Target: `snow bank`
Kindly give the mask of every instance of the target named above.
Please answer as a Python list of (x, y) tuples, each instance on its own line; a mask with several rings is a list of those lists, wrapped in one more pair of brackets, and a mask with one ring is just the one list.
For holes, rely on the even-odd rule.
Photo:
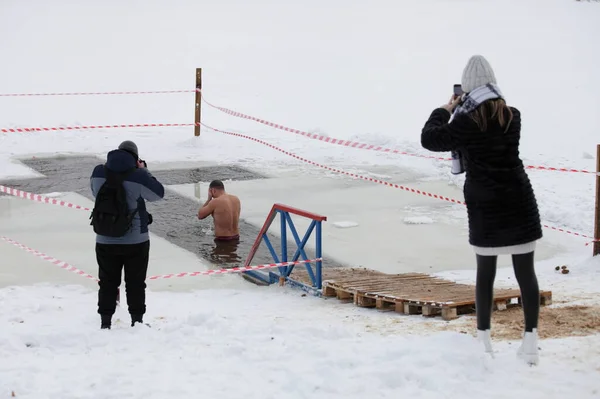
[[(381, 316), (371, 310), (368, 314), (350, 305), (333, 305), (324, 300), (273, 287), (248, 291), (224, 291), (217, 297), (210, 291), (191, 293), (149, 293), (147, 321), (152, 327), (129, 327), (126, 309), (119, 308), (112, 331), (99, 331), (99, 318), (93, 310), (97, 297), (95, 292), (76, 287), (38, 286), (0, 289), (0, 358), (0, 395), (7, 398), (13, 390), (18, 398), (60, 397), (65, 398), (136, 397), (148, 399), (203, 397), (218, 398), (396, 398), (400, 397), (423, 398), (505, 397), (557, 398), (575, 395), (581, 399), (591, 398), (598, 394), (597, 369), (600, 365), (599, 336), (542, 342), (542, 363), (531, 369), (516, 358), (517, 344), (496, 343), (496, 360), (486, 359), (472, 336), (458, 333), (388, 336), (364, 331)], [(409, 323), (414, 316), (398, 317), (398, 323)], [(423, 332), (415, 321), (412, 332)]]

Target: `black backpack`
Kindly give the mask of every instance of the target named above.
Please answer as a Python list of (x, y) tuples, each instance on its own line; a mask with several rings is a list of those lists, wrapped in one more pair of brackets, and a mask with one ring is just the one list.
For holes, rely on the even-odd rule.
[(130, 174), (134, 172), (137, 168), (133, 168), (123, 173), (117, 173), (110, 170), (104, 165), (106, 180), (97, 194), (94, 208), (90, 216), (91, 222), (95, 233), (101, 235), (111, 237), (121, 237), (130, 231), (133, 219), (138, 211), (136, 208), (131, 214), (128, 207), (126, 190), (123, 185), (124, 179)]

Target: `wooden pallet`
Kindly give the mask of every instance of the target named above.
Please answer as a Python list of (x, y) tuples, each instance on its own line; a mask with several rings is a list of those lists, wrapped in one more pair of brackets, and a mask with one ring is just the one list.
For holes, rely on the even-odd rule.
[[(337, 269), (323, 269), (323, 297), (336, 297), (340, 300), (351, 302), (360, 307), (371, 307), (382, 310), (393, 311), (405, 314), (421, 314), (425, 316), (435, 316), (439, 315), (445, 320), (455, 319), (462, 314), (475, 313), (475, 285), (462, 284), (421, 273), (387, 274), (367, 269)], [(503, 310), (521, 304), (520, 291), (516, 289), (494, 289), (494, 310)], [(540, 294), (540, 304), (549, 306), (552, 302), (552, 292), (543, 290)], [(308, 281), (308, 276), (304, 270), (294, 271), (291, 278)]]

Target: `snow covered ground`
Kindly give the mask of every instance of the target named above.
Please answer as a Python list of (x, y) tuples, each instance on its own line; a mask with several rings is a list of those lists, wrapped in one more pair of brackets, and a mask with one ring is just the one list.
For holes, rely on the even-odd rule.
[[(600, 131), (600, 60), (594, 40), (600, 34), (600, 4), (567, 0), (411, 1), (308, 0), (296, 3), (265, 0), (260, 2), (179, 0), (80, 2), (3, 0), (0, 9), (0, 54), (0, 93), (193, 89), (195, 67), (203, 67), (205, 97), (215, 104), (317, 134), (428, 155), (419, 145), (419, 130), (432, 109), (446, 101), (470, 54), (481, 53), (489, 59), (508, 101), (523, 112), (522, 158), (529, 164), (595, 169), (594, 154)], [(541, 365), (528, 369), (516, 359), (519, 321), (494, 315), (496, 359), (485, 358), (475, 339), (472, 316), (450, 322), (378, 312), (277, 287), (257, 288), (232, 275), (150, 282), (148, 327), (129, 328), (125, 309), (118, 308), (119, 323), (109, 332), (98, 330), (95, 284), (1, 241), (0, 250), (0, 397), (47, 398), (162, 398), (167, 397), (258, 398), (382, 397), (447, 398), (482, 397), (591, 398), (600, 396), (599, 259), (592, 259), (583, 239), (546, 230), (537, 263), (541, 288), (553, 290), (555, 304), (542, 312)], [(328, 240), (331, 249), (351, 248), (345, 256), (369, 267), (402, 273), (424, 250), (444, 277), (473, 283), (472, 257), (466, 245), (464, 209), (457, 205), (434, 213), (435, 200), (328, 172), (257, 143), (203, 129), (200, 139), (193, 138), (191, 128), (148, 128), (0, 134), (0, 178), (34, 176), (17, 158), (58, 154), (104, 154), (124, 138), (136, 140), (150, 168), (180, 162), (237, 164), (287, 178), (288, 186), (255, 187), (236, 182), (235, 189), (247, 196), (244, 219), (259, 225), (274, 197), (297, 201), (313, 211), (333, 214)], [(462, 177), (450, 176), (448, 162), (382, 153), (328, 144), (228, 115), (203, 105), (203, 120), (212, 127), (253, 136), (310, 160), (345, 171), (417, 187), (459, 199)], [(190, 123), (194, 93), (129, 96), (0, 97), (0, 128), (135, 123)], [(0, 198), (0, 233), (93, 273), (92, 240), (86, 248), (78, 211), (12, 198)], [(594, 179), (591, 175), (530, 170), (545, 223), (592, 235)], [(157, 273), (206, 269), (211, 267), (154, 236), (152, 265)], [(360, 250), (374, 227), (400, 236), (396, 267), (381, 249)], [(357, 211), (386, 207), (393, 218), (386, 226), (381, 212), (369, 220)], [(293, 195), (297, 187), (311, 187), (311, 178), (323, 195)], [(498, 272), (498, 284), (515, 286), (510, 267)], [(90, 206), (81, 196), (61, 192), (61, 199)], [(443, 242), (438, 238), (450, 225), (456, 230)], [(553, 267), (565, 264), (571, 273), (561, 275)], [(337, 203), (334, 194), (338, 183), (343, 199)], [(373, 265), (364, 264), (377, 256), (384, 260)], [(451, 257), (447, 249), (463, 245)]]
[(496, 358), (492, 360), (484, 356), (472, 336), (454, 332), (429, 333), (416, 318), (398, 316), (397, 328), (384, 334), (372, 328), (374, 324), (389, 322), (391, 316), (309, 296), (277, 287), (224, 291), (217, 295), (209, 290), (187, 293), (153, 293), (149, 298), (151, 328), (141, 327), (132, 329), (128, 324), (128, 315), (121, 309), (117, 315), (121, 321), (108, 333), (97, 328), (97, 319), (91, 311), (96, 299), (95, 293), (81, 287), (48, 285), (34, 289), (22, 287), (1, 290), (0, 329), (0, 387), (5, 398), (12, 389), (19, 398), (163, 398), (167, 397), (256, 398), (307, 398), (378, 397), (453, 398), (485, 396), (491, 398), (522, 397), (534, 398), (561, 397), (593, 398), (598, 396), (599, 347), (597, 336), (547, 340), (541, 344), (544, 362), (537, 368), (527, 367), (515, 358), (517, 344), (505, 341), (498, 342)]

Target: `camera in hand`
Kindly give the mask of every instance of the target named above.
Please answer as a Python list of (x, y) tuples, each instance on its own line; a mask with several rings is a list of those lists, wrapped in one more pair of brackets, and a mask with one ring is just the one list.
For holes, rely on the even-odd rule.
[(146, 167), (147, 169), (147, 164), (145, 160), (140, 159), (139, 162), (143, 164), (145, 169)]

